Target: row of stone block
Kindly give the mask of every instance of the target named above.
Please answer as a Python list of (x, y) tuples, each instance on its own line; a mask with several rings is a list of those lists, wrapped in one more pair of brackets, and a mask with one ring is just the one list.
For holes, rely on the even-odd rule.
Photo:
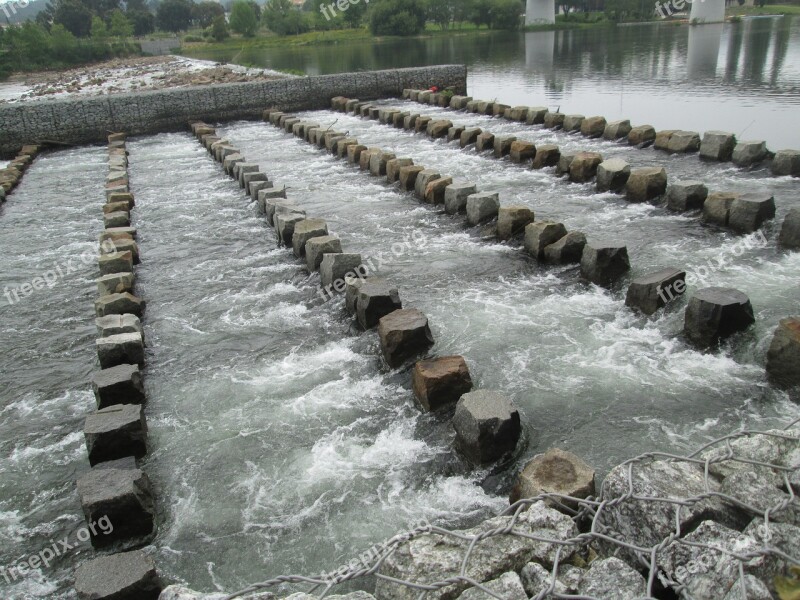
[[(462, 147), (475, 143), (477, 150), (490, 150), (497, 159), (507, 155), (516, 163), (529, 163), (535, 168), (555, 165), (557, 175), (567, 175), (571, 182), (583, 183), (596, 179), (597, 192), (622, 192), (629, 202), (656, 202), (666, 198), (666, 206), (672, 210), (680, 211), (703, 208), (703, 221), (728, 228), (740, 233), (752, 233), (776, 215), (774, 197), (760, 194), (746, 194), (714, 193), (709, 197), (708, 189), (702, 182), (688, 181), (668, 185), (666, 170), (660, 167), (631, 168), (630, 164), (621, 159), (604, 160), (602, 154), (595, 152), (582, 152), (562, 155), (558, 147), (550, 144), (538, 147), (531, 142), (517, 139), (513, 136), (497, 137), (478, 128), (466, 129), (452, 126), (450, 121), (434, 121), (429, 117), (410, 115), (410, 122), (426, 122), (429, 135), (438, 123), (442, 128), (450, 127), (449, 139), (459, 139)], [(397, 122), (396, 115), (407, 115), (395, 109), (378, 109), (378, 119), (386, 123)], [(791, 224), (787, 227), (786, 246), (791, 248), (794, 228)]]
[[(521, 434), (519, 413), (510, 401), (498, 393), (484, 390), (469, 393), (473, 386), (464, 357), (425, 358), (415, 364), (411, 387), (424, 410), (436, 410), (456, 403), (456, 409), (453, 423), (456, 433), (456, 447), (469, 460), (480, 465), (492, 462), (513, 451)], [(384, 278), (367, 276), (359, 254), (341, 254), (341, 247), (336, 238), (337, 253), (323, 253), (320, 268), (322, 286), (345, 292), (345, 308), (364, 329), (377, 328), (383, 358), (390, 367), (398, 368), (421, 354), (427, 353), (434, 343), (427, 317), (417, 309), (403, 307), (397, 288)], [(413, 162), (400, 159), (378, 149), (367, 149), (341, 132), (322, 130), (318, 125), (266, 110), (265, 119), (293, 134), (350, 161), (375, 175), (397, 179), (402, 168), (413, 166)], [(305, 241), (307, 258), (317, 253), (313, 245), (327, 246), (332, 241), (322, 220), (306, 218), (302, 213), (294, 226), (292, 247), (297, 257), (306, 235), (320, 234)], [(267, 217), (280, 223), (295, 206), (276, 201), (268, 204)], [(333, 107), (353, 106), (355, 101), (342, 97), (332, 99)], [(427, 185), (418, 187), (420, 196), (433, 196)], [(437, 181), (435, 174), (426, 173), (416, 180)], [(311, 271), (315, 260), (309, 258), (308, 267)]]
[[(427, 169), (414, 163), (411, 158), (397, 158), (395, 154), (379, 148), (369, 148), (358, 145), (356, 140), (348, 140), (347, 161), (376, 176), (385, 176), (389, 183), (399, 182), (401, 190), (412, 192), (420, 200), (430, 204), (443, 204), (447, 214), (465, 213), (468, 224), (473, 226), (486, 224), (495, 221), (498, 239), (507, 240), (524, 235), (524, 248), (537, 260), (553, 264), (581, 263), (581, 274), (589, 281), (602, 285), (611, 285), (629, 270), (630, 266), (626, 246), (617, 244), (607, 245), (587, 243), (585, 234), (578, 232), (567, 232), (563, 224), (550, 222), (535, 222), (533, 210), (521, 205), (501, 206), (498, 192), (490, 191), (480, 192), (474, 183), (458, 182), (434, 169)], [(393, 109), (379, 109), (374, 113), (369, 105), (350, 100), (344, 103), (332, 103), (334, 108), (345, 107), (368, 118), (373, 117), (386, 123), (392, 122), (397, 112)], [(514, 141), (508, 146), (518, 162), (530, 159), (536, 153), (533, 144)], [(576, 164), (576, 171), (580, 168), (581, 158)], [(335, 131), (325, 135), (338, 135)]]
[(13, 160), (4, 168), (0, 170), (0, 204), (4, 203), (7, 197), (21, 181), (25, 172), (39, 153), (41, 147), (31, 144), (23, 146)]
[(109, 136), (109, 173), (103, 210), (105, 230), (100, 237), (99, 278), (97, 282), (98, 298), (95, 303), (97, 335), (96, 348), (101, 370), (94, 374), (92, 384), (98, 410), (86, 416), (84, 434), (91, 469), (77, 479), (77, 490), (87, 523), (95, 523), (104, 518), (112, 527), (99, 531), (93, 530), (90, 539), (93, 547), (117, 553), (93, 558), (79, 566), (75, 574), (75, 589), (80, 599), (156, 599), (162, 588), (152, 559), (140, 550), (130, 550), (149, 541), (155, 533), (156, 521), (153, 493), (149, 478), (136, 464), (147, 452), (147, 426), (144, 413), (145, 395), (141, 369), (145, 361), (144, 335), (140, 319), (144, 310), (145, 302), (133, 294), (135, 282), (134, 265), (140, 263), (135, 228), (131, 227), (130, 212), (136, 204), (128, 184), (126, 134), (118, 133)]
[(510, 106), (498, 102), (475, 100), (470, 97), (444, 94), (423, 90), (405, 89), (402, 98), (425, 104), (496, 117), (571, 133), (579, 133), (589, 138), (601, 138), (611, 141), (622, 141), (639, 148), (652, 147), (671, 153), (698, 153), (701, 159), (720, 162), (731, 161), (739, 167), (750, 167), (771, 159), (771, 171), (778, 176), (800, 176), (800, 151), (788, 149), (774, 153), (769, 151), (764, 140), (738, 140), (733, 133), (718, 131), (707, 131), (701, 136), (698, 132), (678, 130), (666, 130), (658, 131), (650, 125), (631, 126), (630, 120), (607, 121), (603, 116), (588, 117), (578, 114), (565, 114), (540, 106)]

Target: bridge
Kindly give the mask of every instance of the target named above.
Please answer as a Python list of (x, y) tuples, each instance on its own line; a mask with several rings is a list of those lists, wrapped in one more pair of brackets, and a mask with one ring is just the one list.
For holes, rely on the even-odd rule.
[[(690, 0), (680, 0), (682, 5), (691, 4), (690, 21), (698, 23), (719, 23), (724, 21), (725, 9), (725, 0)], [(527, 0), (526, 7), (525, 25), (555, 24), (555, 0)], [(666, 5), (670, 4), (674, 5), (675, 1), (667, 3), (667, 2), (654, 3), (654, 12), (657, 4)], [(676, 6), (674, 13), (678, 11)]]

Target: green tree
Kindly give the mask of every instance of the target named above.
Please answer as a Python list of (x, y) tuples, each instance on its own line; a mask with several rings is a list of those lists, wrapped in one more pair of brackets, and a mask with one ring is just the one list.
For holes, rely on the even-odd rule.
[(404, 36), (417, 34), (424, 30), (428, 8), (423, 0), (373, 0), (369, 10), (369, 19), (370, 29), (373, 35), (397, 35)]
[(520, 0), (493, 0), (491, 11), (491, 24), (494, 29), (515, 30), (519, 28), (523, 10), (523, 6)]
[(203, 28), (211, 26), (215, 18), (220, 15), (224, 17), (225, 11), (221, 4), (212, 0), (206, 0), (192, 6), (192, 18), (197, 24)]
[(478, 27), (485, 25), (487, 27), (491, 27), (492, 0), (472, 0), (469, 7), (467, 15), (467, 19)]
[(212, 24), (212, 36), (216, 41), (220, 42), (228, 38), (230, 35), (227, 23), (224, 15), (219, 15), (214, 18)]
[(78, 0), (60, 0), (55, 8), (53, 22), (62, 25), (76, 37), (87, 37), (90, 33), (91, 29), (92, 15), (91, 11)]
[(439, 26), (443, 30), (448, 30), (454, 21), (459, 4), (466, 3), (468, 0), (429, 0), (428, 4), (427, 19)]
[(54, 54), (61, 57), (67, 62), (71, 62), (76, 52), (77, 38), (61, 24), (53, 24), (50, 30), (51, 43)]
[(191, 0), (164, 0), (158, 7), (156, 21), (159, 28), (163, 30), (172, 32), (185, 31), (191, 24), (192, 3)]
[(304, 13), (296, 9), (290, 0), (269, 0), (265, 5), (262, 14), (262, 22), (272, 31), (280, 35), (295, 35), (310, 30), (310, 25), (309, 20)]
[(253, 37), (258, 29), (258, 22), (254, 11), (250, 3), (246, 0), (235, 0), (232, 6), (230, 21), (230, 26), (231, 30), (247, 37)]
[(110, 27), (109, 31), (111, 36), (119, 38), (129, 38), (133, 35), (134, 29), (132, 24), (121, 10), (117, 9), (111, 13), (110, 23)]
[(95, 40), (105, 40), (108, 36), (108, 29), (104, 21), (100, 17), (96, 15), (92, 17), (91, 26), (91, 38)]
[(126, 15), (133, 27), (133, 32), (135, 36), (142, 36), (147, 35), (155, 31), (155, 16), (146, 9), (136, 9), (134, 10), (129, 10)]

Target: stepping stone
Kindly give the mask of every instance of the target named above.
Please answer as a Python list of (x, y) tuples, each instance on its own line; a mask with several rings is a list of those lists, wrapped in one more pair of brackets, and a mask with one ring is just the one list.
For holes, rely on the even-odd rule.
[(603, 138), (609, 140), (617, 140), (627, 138), (632, 128), (629, 120), (621, 120), (617, 121), (609, 122), (606, 126), (603, 133)]
[(626, 246), (618, 245), (606, 245), (595, 243), (586, 243), (581, 260), (581, 274), (584, 279), (601, 286), (609, 286), (630, 270), (630, 265)]
[(595, 152), (581, 152), (576, 154), (570, 165), (569, 172), (569, 180), (576, 183), (581, 183), (588, 182), (596, 176), (598, 167), (603, 161), (602, 154)]
[(676, 131), (670, 138), (667, 149), (670, 153), (690, 153), (697, 152), (701, 146), (701, 140), (699, 135), (697, 132), (687, 131)]
[(702, 209), (704, 203), (708, 195), (708, 188), (701, 181), (684, 181), (669, 185), (667, 192), (667, 207), (671, 210), (681, 212)]
[(92, 385), (98, 409), (120, 404), (144, 404), (145, 396), (141, 373), (137, 364), (121, 364), (120, 365), (99, 371), (93, 377)]
[(323, 259), (324, 254), (333, 254), (342, 252), (341, 240), (338, 237), (329, 235), (310, 238), (306, 243), (305, 250), (307, 268), (311, 272), (318, 270)]
[(545, 116), (549, 110), (545, 107), (529, 107), (527, 111), (526, 119), (525, 120), (526, 124), (531, 125), (544, 124)]
[(545, 144), (537, 146), (535, 156), (532, 163), (532, 168), (539, 169), (546, 167), (557, 166), (561, 157), (560, 150), (558, 146), (551, 144)]
[(631, 202), (642, 202), (651, 201), (661, 197), (666, 193), (667, 185), (667, 175), (665, 169), (658, 167), (646, 167), (632, 170), (626, 185), (626, 199)]
[[(583, 499), (596, 494), (595, 471), (585, 462), (573, 453), (552, 447), (547, 452), (537, 455), (527, 463), (518, 476), (510, 496), (510, 503), (514, 504), (517, 500), (537, 497), (547, 493), (558, 494)], [(558, 501), (573, 509), (577, 508), (577, 502), (567, 500), (553, 499), (544, 501), (558, 510)]]
[(596, 187), (598, 192), (606, 192), (608, 191), (619, 192), (623, 190), (627, 182), (631, 172), (631, 168), (629, 164), (623, 160), (619, 159), (610, 159), (604, 161), (597, 166)]
[(583, 122), (585, 118), (585, 115), (575, 114), (569, 114), (571, 115), (566, 115), (563, 121), (563, 130), (567, 132), (576, 132), (580, 131)]
[(425, 188), (425, 194), (424, 201), (429, 204), (444, 204), (445, 189), (454, 181), (451, 177), (442, 177), (428, 182)]
[(515, 205), (499, 207), (497, 230), (497, 235), (500, 240), (508, 240), (519, 234), (524, 233), (525, 227), (534, 221), (534, 212), (525, 206)]
[(460, 139), (460, 147), (463, 148), (472, 144), (476, 143), (479, 136), (483, 131), (479, 128), (466, 128), (462, 133)]
[(548, 111), (544, 117), (544, 124), (545, 128), (552, 129), (557, 129), (563, 127), (566, 115), (556, 112), (552, 112)]
[(490, 150), (493, 151), (494, 145), (495, 135), (490, 132), (484, 131), (478, 136), (475, 142), (477, 151), (481, 152)]
[(544, 247), (543, 256), (542, 260), (547, 263), (560, 265), (567, 264), (580, 263), (586, 242), (586, 236), (581, 232), (569, 232), (557, 241)]
[(628, 289), (625, 305), (637, 309), (647, 315), (652, 315), (665, 305), (684, 293), (686, 289), (685, 279), (686, 272), (675, 268), (665, 268), (633, 280)]
[(792, 208), (785, 218), (779, 236), (779, 245), (787, 249), (800, 249), (800, 208)]
[(415, 396), (426, 412), (434, 411), (454, 405), (464, 393), (471, 391), (473, 384), (466, 362), (462, 356), (448, 356), (418, 361), (414, 367), (412, 377), (412, 386)]
[(444, 201), (446, 213), (452, 215), (466, 211), (467, 199), (469, 196), (477, 192), (477, 188), (475, 184), (467, 183), (452, 183), (445, 188)]
[(329, 235), (327, 224), (323, 219), (306, 219), (295, 223), (293, 231), (292, 240), (293, 254), (299, 258), (305, 256), (306, 244), (310, 239)]
[(442, 175), (437, 170), (429, 169), (421, 170), (416, 177), (414, 190), (415, 192), (415, 196), (420, 200), (424, 200), (425, 196), (425, 192), (429, 183), (434, 180), (442, 178)]
[(654, 142), (656, 137), (656, 131), (651, 125), (643, 125), (641, 126), (633, 127), (628, 134), (628, 144), (636, 146), (645, 146)]
[(733, 163), (741, 167), (749, 167), (761, 162), (766, 159), (769, 155), (765, 141), (760, 140), (756, 141), (741, 141), (737, 143), (733, 150), (732, 159)]
[(773, 174), (779, 176), (790, 176), (800, 177), (800, 151), (794, 150), (780, 150), (775, 155), (771, 167)]
[(77, 489), (86, 522), (91, 524), (110, 523), (111, 527), (104, 530), (96, 527), (90, 534), (92, 546), (98, 548), (110, 546), (120, 541), (131, 541), (150, 536), (155, 531), (155, 511), (150, 482), (146, 474), (139, 469), (106, 467), (98, 466), (81, 476), (77, 482)]
[(514, 136), (504, 136), (500, 137), (495, 137), (493, 149), (494, 157), (497, 158), (501, 158), (510, 154), (512, 143), (518, 139)]
[(418, 177), (425, 169), (421, 166), (409, 166), (407, 167), (401, 167), (399, 175), (400, 188), (405, 191), (414, 191), (416, 186), (416, 181)]
[(132, 292), (135, 281), (135, 275), (131, 272), (121, 272), (101, 276), (97, 281), (97, 291), (99, 296), (103, 296), (108, 295), (127, 292)]
[(561, 239), (568, 234), (564, 224), (547, 221), (541, 221), (532, 223), (526, 226), (524, 232), (524, 248), (530, 255), (538, 260), (543, 257), (545, 248)]
[(536, 154), (536, 146), (530, 142), (522, 140), (516, 140), (511, 143), (510, 152), (510, 158), (513, 163), (520, 164), (533, 159)]
[(378, 325), (378, 330), (383, 356), (389, 366), (393, 368), (399, 367), (407, 360), (419, 354), (427, 351), (434, 343), (433, 337), (429, 328), (427, 317), (420, 311), (416, 309), (401, 309), (393, 312), (381, 318)]
[(730, 161), (736, 144), (736, 138), (734, 134), (720, 131), (707, 131), (704, 134), (699, 151), (701, 159), (716, 161)]
[(488, 390), (476, 390), (462, 395), (457, 404), (453, 421), (453, 425), (456, 432), (456, 447), (472, 464), (483, 465), (493, 462), (514, 451), (522, 431), (519, 412), (510, 399), (497, 392)]
[(800, 385), (800, 370), (798, 366), (800, 362), (800, 320), (796, 317), (790, 317), (781, 320), (773, 336), (767, 355), (767, 362), (766, 369), (770, 378), (781, 386), (792, 387)]
[(703, 222), (715, 224), (720, 226), (727, 227), (729, 222), (729, 216), (731, 207), (734, 201), (739, 195), (734, 193), (718, 192), (709, 194), (703, 205), (703, 211), (702, 218)]
[(91, 559), (79, 565), (75, 570), (75, 582), (74, 587), (79, 600), (157, 600), (161, 592), (162, 588), (153, 559), (140, 550), (114, 554)]
[(376, 326), (381, 318), (403, 307), (397, 288), (391, 285), (387, 280), (380, 278), (370, 278), (362, 283), (358, 288), (356, 300), (356, 318), (363, 329), (370, 329)]
[(321, 277), (321, 284), (323, 288), (328, 289), (334, 288), (338, 293), (344, 291), (345, 287), (344, 279), (346, 275), (363, 275), (363, 268), (360, 254), (334, 253), (325, 253), (323, 256), (319, 269)]
[(721, 341), (738, 332), (743, 331), (751, 326), (755, 321), (751, 304), (749, 298), (743, 293), (735, 289), (718, 287), (708, 287), (696, 291), (690, 299), (685, 312), (684, 332), (691, 343), (702, 348), (708, 348), (716, 345)]
[(393, 183), (399, 180), (400, 174), (400, 170), (404, 167), (413, 166), (414, 163), (412, 159), (408, 158), (396, 158), (388, 161), (386, 167), (386, 175), (388, 183)]
[(470, 225), (475, 226), (491, 220), (498, 215), (500, 205), (499, 198), (499, 194), (495, 192), (482, 192), (473, 194), (467, 197), (466, 209), (467, 221)]
[(124, 364), (134, 364), (143, 365), (145, 360), (144, 353), (144, 345), (141, 334), (136, 333), (123, 333), (96, 339), (96, 348), (101, 368), (105, 369)]
[(121, 404), (104, 408), (88, 415), (85, 421), (84, 432), (90, 465), (95, 465), (102, 462), (115, 460), (130, 456), (141, 458), (147, 453), (147, 429), (143, 412), (141, 405), (127, 404)]
[(145, 301), (132, 294), (127, 292), (104, 295), (94, 302), (97, 317), (103, 317), (111, 315), (119, 315), (129, 313), (141, 317), (145, 309)]
[(581, 134), (587, 137), (594, 138), (599, 138), (603, 136), (607, 125), (607, 122), (605, 118), (601, 116), (595, 116), (584, 119), (580, 127)]
[(135, 314), (116, 314), (95, 318), (95, 322), (98, 332), (98, 337), (106, 337), (113, 335), (124, 333), (136, 333), (143, 335), (140, 319)]
[(752, 233), (758, 230), (765, 222), (774, 218), (776, 213), (775, 198), (768, 194), (760, 194), (746, 193), (735, 198), (731, 204), (728, 219), (729, 227), (740, 233)]

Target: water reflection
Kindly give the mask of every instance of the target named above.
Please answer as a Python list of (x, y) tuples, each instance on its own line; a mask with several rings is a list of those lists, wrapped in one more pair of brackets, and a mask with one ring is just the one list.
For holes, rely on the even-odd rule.
[(687, 74), (690, 79), (698, 79), (715, 78), (724, 25), (721, 23), (689, 27), (688, 41)]
[[(800, 103), (800, 18), (746, 18), (743, 22), (694, 26), (663, 24), (513, 34), (484, 32), (368, 43), (233, 50), (203, 49), (192, 56), (316, 74), (461, 62), (469, 67), (469, 94), (501, 99), (508, 104), (552, 103), (572, 112), (603, 114), (608, 118), (626, 118), (664, 128), (719, 129), (733, 130), (736, 124), (757, 121), (758, 135), (776, 147), (800, 147), (800, 122), (796, 106)], [(692, 110), (678, 110), (674, 107), (691, 102)]]

